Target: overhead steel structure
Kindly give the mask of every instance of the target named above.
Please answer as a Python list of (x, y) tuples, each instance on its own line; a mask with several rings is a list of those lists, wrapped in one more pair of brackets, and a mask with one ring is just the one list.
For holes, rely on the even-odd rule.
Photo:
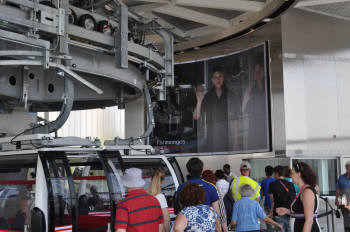
[[(145, 94), (150, 117), (148, 130), (140, 138), (146, 137), (152, 129), (153, 118), (150, 99), (144, 73), (148, 70), (152, 70), (158, 77), (157, 87), (164, 92), (167, 86), (173, 86), (173, 39), (170, 33), (154, 21), (145, 19), (129, 12), (127, 7), (124, 3), (117, 1), (96, 1), (92, 5), (87, 1), (61, 0), (46, 1), (32, 0), (0, 0), (0, 108), (10, 116), (5, 124), (3, 119), (0, 128), (2, 136), (29, 134), (48, 133), (57, 131), (67, 119), (71, 110), (101, 108), (115, 105), (122, 107), (127, 103)], [(62, 111), (55, 121), (39, 124), (35, 120), (28, 120), (28, 112), (47, 112), (50, 111)], [(145, 45), (144, 38), (145, 31), (159, 34), (163, 39), (165, 51), (160, 53), (152, 44)], [(13, 127), (10, 122), (22, 121), (26, 119), (27, 123), (24, 128)], [(12, 143), (17, 139), (13, 138)]]

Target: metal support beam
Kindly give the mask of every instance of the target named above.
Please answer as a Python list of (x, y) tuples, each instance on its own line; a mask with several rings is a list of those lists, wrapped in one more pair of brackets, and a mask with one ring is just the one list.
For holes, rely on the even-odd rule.
[(349, 2), (350, 0), (309, 0), (305, 1), (305, 0), (303, 1), (299, 1), (296, 5), (295, 7), (298, 8), (303, 7), (307, 7), (320, 5), (329, 4), (340, 3), (345, 2)]
[(199, 0), (201, 1), (193, 0), (176, 0), (176, 4), (179, 5), (188, 6), (199, 7), (217, 9), (229, 10), (242, 11), (246, 12), (247, 11), (257, 12), (261, 10), (264, 7), (265, 3), (261, 2), (254, 1), (232, 0), (214, 0), (216, 1), (208, 0)]
[(58, 49), (60, 54), (69, 54), (68, 40), (68, 35), (66, 31), (66, 27), (67, 28), (69, 23), (68, 20), (68, 14), (65, 12), (69, 12), (69, 1), (67, 0), (61, 0), (61, 5), (59, 11), (59, 26), (62, 28), (59, 30), (61, 33), (63, 33), (58, 36), (59, 44)]
[(165, 55), (165, 62), (164, 66), (165, 68), (165, 72), (166, 86), (171, 87), (175, 86), (174, 85), (174, 65), (173, 46), (173, 35), (169, 32), (164, 29), (158, 29), (154, 31), (161, 36), (163, 38)]
[(115, 36), (114, 34), (115, 42), (115, 61), (116, 67), (121, 68), (128, 68), (128, 11), (127, 7), (123, 4), (120, 4), (119, 7), (120, 12), (119, 15), (119, 27), (116, 31)]
[(153, 12), (156, 12), (184, 19), (207, 25), (216, 26), (222, 28), (226, 28), (230, 26), (230, 21), (226, 19), (219, 17), (203, 13), (197, 11), (182, 7), (176, 6), (166, 5), (168, 6), (162, 6), (154, 9)]
[(50, 47), (50, 43), (47, 41), (39, 39), (32, 38), (21, 34), (9, 31), (3, 30), (0, 29), (0, 39), (3, 40), (14, 42), (18, 42), (22, 44), (34, 47), (38, 47), (43, 48), (48, 50)]
[(75, 79), (88, 87), (96, 92), (96, 93), (101, 94), (103, 93), (103, 90), (94, 85), (90, 82), (86, 80), (77, 74), (73, 71), (69, 69), (63, 65), (58, 64), (54, 63), (50, 63), (51, 68), (52, 67), (56, 67), (60, 69), (66, 73), (67, 74), (74, 79)]
[[(48, 67), (55, 67), (60, 69), (74, 79), (85, 85), (89, 88), (95, 91), (96, 93), (101, 94), (103, 93), (103, 90), (102, 90), (90, 82), (86, 80), (73, 71), (69, 69), (63, 65), (55, 63), (50, 62)], [(42, 66), (43, 62), (42, 61), (24, 60), (0, 60), (0, 66)]]

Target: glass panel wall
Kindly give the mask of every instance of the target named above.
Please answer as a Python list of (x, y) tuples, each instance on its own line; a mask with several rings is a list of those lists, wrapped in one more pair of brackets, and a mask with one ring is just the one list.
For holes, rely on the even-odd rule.
[(290, 159), (288, 158), (272, 158), (270, 159), (261, 159), (249, 160), (249, 162), (251, 165), (251, 172), (250, 177), (260, 183), (266, 177), (265, 172), (265, 167), (269, 165), (273, 167), (278, 166), (276, 165), (289, 166), (290, 164)]
[(337, 160), (335, 159), (293, 159), (293, 162), (296, 161), (304, 162), (310, 165), (317, 175), (318, 179), (318, 183), (321, 195), (335, 195), (336, 186), (337, 178)]

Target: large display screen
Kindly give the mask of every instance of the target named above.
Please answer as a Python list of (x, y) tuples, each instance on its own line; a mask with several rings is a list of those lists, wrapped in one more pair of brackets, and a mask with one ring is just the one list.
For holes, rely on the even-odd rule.
[(175, 88), (167, 88), (167, 101), (155, 101), (153, 104), (156, 126), (150, 138), (150, 144), (156, 147), (164, 149), (166, 153), (209, 153), (222, 154), (266, 152), (271, 150), (270, 130), (269, 95), (269, 78), (268, 65), (267, 42), (238, 52), (202, 60), (175, 64)]

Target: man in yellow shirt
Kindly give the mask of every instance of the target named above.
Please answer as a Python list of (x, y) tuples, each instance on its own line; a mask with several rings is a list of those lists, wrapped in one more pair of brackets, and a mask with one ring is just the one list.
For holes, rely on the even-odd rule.
[(241, 199), (241, 195), (239, 192), (240, 187), (245, 184), (247, 184), (251, 186), (253, 190), (253, 194), (249, 197), (254, 200), (259, 200), (260, 190), (261, 188), (259, 184), (255, 181), (249, 177), (250, 173), (251, 167), (249, 163), (245, 161), (241, 163), (240, 168), (241, 175), (237, 177), (234, 178), (232, 185), (232, 195), (235, 202)]

